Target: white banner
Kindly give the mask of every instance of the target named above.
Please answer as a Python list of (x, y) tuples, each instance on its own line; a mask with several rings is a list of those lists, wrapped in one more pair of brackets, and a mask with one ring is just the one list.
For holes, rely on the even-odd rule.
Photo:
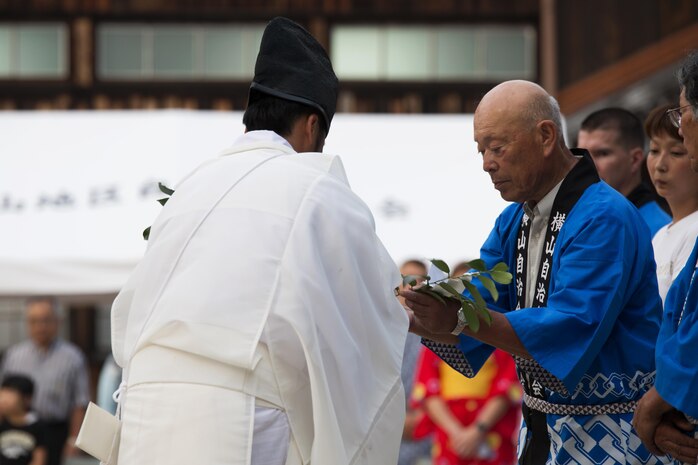
[[(133, 111), (77, 112), (0, 112), (0, 295), (56, 294), (63, 295), (116, 293), (145, 250), (146, 243), (140, 235), (162, 208), (155, 200), (163, 196), (157, 189), (158, 180), (171, 187), (203, 161), (216, 156), (242, 133), (241, 113), (189, 111)], [(377, 115), (337, 114), (334, 119), (324, 152), (341, 155), (353, 189), (365, 200), (375, 215), (378, 233), (395, 260), (437, 257), (452, 262), (476, 256), (496, 217), (506, 204), (491, 185), (473, 141), (472, 115)]]

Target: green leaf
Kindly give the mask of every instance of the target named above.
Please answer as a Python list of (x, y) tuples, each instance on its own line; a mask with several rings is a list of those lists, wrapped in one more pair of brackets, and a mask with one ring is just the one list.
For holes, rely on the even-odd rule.
[(146, 242), (149, 238), (150, 233), (151, 229), (151, 227), (147, 227), (143, 232), (143, 237)]
[(511, 273), (504, 271), (492, 271), (490, 274), (491, 278), (496, 282), (500, 284), (508, 284), (512, 282), (513, 276)]
[(461, 293), (459, 292), (452, 286), (446, 282), (443, 282), (438, 284), (438, 286), (445, 290), (454, 296), (455, 298), (460, 300), (462, 297)]
[(437, 268), (450, 276), (450, 269), (448, 265), (442, 260), (436, 259), (430, 259), (431, 263)]
[(469, 282), (464, 282), (465, 287), (469, 291), (472, 296), (478, 307), (486, 308), (486, 303), (476, 286)]
[(480, 327), (480, 322), (476, 312), (472, 303), (466, 300), (462, 303), (462, 307), (469, 329), (474, 332), (478, 332)]
[(163, 184), (159, 182), (158, 185), (160, 191), (169, 196), (171, 196), (174, 192), (174, 191)]
[(482, 275), (478, 277), (478, 278), (486, 289), (489, 291), (492, 297), (495, 302), (498, 300), (498, 292), (496, 288), (496, 286), (493, 280), (486, 276)]
[(502, 271), (507, 272), (508, 270), (508, 265), (504, 262), (498, 262), (492, 269), (492, 271)]
[(468, 266), (478, 271), (486, 271), (487, 269), (485, 262), (481, 259), (478, 259), (468, 262)]
[(476, 307), (476, 310), (482, 320), (484, 320), (487, 324), (489, 327), (492, 323), (492, 317), (490, 311), (485, 306), (484, 308)]
[(157, 200), (163, 207), (167, 202), (169, 200), (169, 196), (168, 198), (162, 198)]

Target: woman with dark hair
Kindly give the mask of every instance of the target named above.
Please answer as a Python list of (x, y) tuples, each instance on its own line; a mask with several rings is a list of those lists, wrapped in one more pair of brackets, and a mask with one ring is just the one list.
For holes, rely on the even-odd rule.
[(657, 232), (652, 241), (657, 265), (657, 276), (660, 295), (663, 302), (672, 283), (681, 271), (689, 256), (698, 233), (698, 173), (691, 170), (690, 159), (679, 130), (672, 122), (667, 111), (673, 106), (665, 105), (653, 109), (645, 121), (645, 130), (650, 142), (647, 166), (652, 181), (659, 195), (666, 199), (672, 211), (672, 221)]

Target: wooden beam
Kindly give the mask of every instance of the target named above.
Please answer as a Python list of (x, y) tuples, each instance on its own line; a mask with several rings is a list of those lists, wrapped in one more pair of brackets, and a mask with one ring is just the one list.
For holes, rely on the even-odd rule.
[(580, 80), (560, 90), (557, 97), (563, 113), (570, 114), (580, 110), (600, 99), (606, 97), (623, 89), (681, 60), (692, 50), (698, 48), (698, 24), (694, 24), (666, 37), (659, 41), (632, 54), (627, 57)]
[(540, 67), (541, 85), (552, 95), (556, 95), (558, 91), (558, 76), (557, 72), (558, 68), (557, 51), (556, 16), (556, 0), (540, 0)]

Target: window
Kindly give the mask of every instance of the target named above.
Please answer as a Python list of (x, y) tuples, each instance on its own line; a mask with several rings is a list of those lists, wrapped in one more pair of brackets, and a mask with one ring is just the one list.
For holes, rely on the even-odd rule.
[(61, 79), (67, 77), (68, 71), (68, 35), (66, 26), (59, 23), (14, 24), (0, 24), (0, 79)]
[(125, 79), (134, 80), (249, 80), (254, 74), (254, 66), (265, 25), (155, 25), (133, 24), (103, 24), (98, 29), (98, 45), (97, 73), (100, 78), (114, 80)]
[(494, 81), (517, 78), (534, 79), (536, 71), (536, 30), (531, 26), (505, 26), (437, 25), (379, 26), (363, 25), (359, 26), (336, 26), (331, 31), (331, 55), (334, 67), (340, 79), (352, 80), (423, 81)]

